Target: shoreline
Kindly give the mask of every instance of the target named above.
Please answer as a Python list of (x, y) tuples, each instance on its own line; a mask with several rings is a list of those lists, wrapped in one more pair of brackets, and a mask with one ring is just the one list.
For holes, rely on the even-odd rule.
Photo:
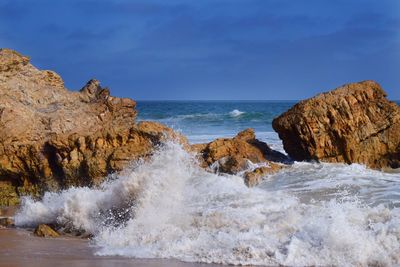
[(217, 264), (195, 263), (184, 262), (172, 259), (139, 259), (117, 256), (96, 256), (94, 247), (89, 244), (89, 240), (65, 236), (57, 238), (44, 238), (34, 236), (29, 230), (18, 228), (8, 228), (4, 229), (0, 229), (0, 267), (10, 267), (29, 266), (33, 267), (76, 266), (82, 267), (93, 266), (122, 267), (128, 266), (142, 267), (220, 267), (228, 265)]

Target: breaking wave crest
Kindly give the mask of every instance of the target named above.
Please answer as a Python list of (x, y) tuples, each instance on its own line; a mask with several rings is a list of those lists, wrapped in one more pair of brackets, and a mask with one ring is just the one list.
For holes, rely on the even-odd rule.
[(230, 116), (235, 117), (241, 116), (241, 115), (245, 113), (246, 112), (241, 111), (237, 109), (235, 109), (230, 112), (229, 113)]
[(229, 120), (235, 121), (238, 120), (244, 122), (259, 122), (257, 121), (263, 122), (270, 123), (273, 118), (270, 114), (265, 114), (257, 112), (246, 112), (238, 110), (239, 109), (235, 109), (227, 113), (201, 113), (185, 114), (170, 116), (162, 116), (155, 118), (150, 118), (153, 120), (165, 123), (193, 122), (221, 122)]
[[(220, 176), (205, 171), (197, 167), (194, 156), (187, 153), (177, 144), (167, 143), (147, 162), (139, 162), (109, 180), (96, 189), (84, 188), (73, 188), (57, 193), (46, 193), (42, 201), (35, 201), (30, 198), (23, 199), (21, 209), (15, 218), (17, 226), (34, 226), (40, 223), (57, 223), (71, 228), (84, 230), (94, 234), (93, 242), (99, 255), (120, 255), (128, 257), (155, 258), (174, 258), (186, 261), (233, 264), (292, 265), (300, 266), (311, 265), (336, 265), (340, 266), (363, 265), (391, 265), (400, 263), (400, 213), (398, 208), (382, 204), (368, 205), (357, 197), (335, 198), (312, 201), (302, 201), (292, 190), (286, 189), (285, 179), (275, 184), (274, 190), (267, 190), (269, 177), (260, 187), (246, 188), (241, 177), (230, 175)], [(313, 174), (318, 175), (317, 169)]]

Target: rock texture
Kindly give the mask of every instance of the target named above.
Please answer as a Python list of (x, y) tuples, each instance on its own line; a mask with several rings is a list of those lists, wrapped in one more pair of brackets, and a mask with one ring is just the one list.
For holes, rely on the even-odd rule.
[(57, 232), (48, 225), (46, 224), (41, 224), (37, 226), (34, 231), (34, 235), (41, 237), (51, 238), (55, 238), (60, 236)]
[(313, 160), (329, 162), (361, 163), (376, 169), (389, 167), (400, 168), (400, 108), (396, 103), (388, 101), (386, 94), (378, 83), (371, 81), (364, 81), (362, 82), (348, 84), (334, 90), (300, 102), (273, 121), (273, 127), (278, 133), (283, 142), (285, 150), (292, 158), (299, 161), (304, 160)]
[(192, 146), (193, 150), (200, 154), (201, 165), (206, 168), (207, 167), (216, 172), (231, 174), (236, 174), (243, 175), (246, 185), (251, 186), (256, 185), (261, 179), (265, 175), (274, 173), (279, 170), (284, 166), (282, 163), (288, 163), (287, 157), (281, 153), (273, 150), (265, 143), (257, 140), (253, 129), (246, 129), (233, 138), (225, 138), (217, 139), (207, 144), (198, 144)]
[(8, 206), (6, 207), (0, 207), (0, 229), (2, 228), (6, 228), (15, 227), (14, 221), (14, 217), (16, 209), (16, 208), (12, 206)]
[(112, 97), (108, 89), (101, 87), (98, 81), (92, 79), (78, 92), (68, 91), (59, 75), (52, 71), (39, 70), (30, 64), (29, 58), (9, 49), (0, 49), (0, 206), (17, 204), (21, 195), (31, 194), (38, 197), (45, 191), (62, 189), (71, 186), (80, 186), (97, 184), (109, 173), (121, 170), (130, 161), (150, 155), (154, 147), (167, 137), (178, 138), (181, 142), (186, 143), (184, 138), (161, 124), (149, 122), (135, 123), (136, 104), (132, 99)]
[(0, 229), (2, 228), (6, 228), (15, 227), (13, 218), (9, 217), (0, 217)]

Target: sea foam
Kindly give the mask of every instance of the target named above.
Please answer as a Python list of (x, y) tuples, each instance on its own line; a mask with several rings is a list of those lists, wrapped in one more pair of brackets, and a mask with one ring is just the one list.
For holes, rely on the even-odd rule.
[(235, 117), (241, 116), (241, 115), (245, 113), (246, 112), (241, 111), (237, 109), (235, 109), (230, 112), (229, 113), (230, 116)]
[[(372, 205), (366, 204), (360, 197), (343, 197), (338, 196), (318, 199), (318, 195), (312, 194), (313, 199), (306, 201), (295, 192), (299, 188), (319, 187), (321, 195), (335, 188), (333, 181), (327, 182), (327, 191), (322, 190), (325, 182), (318, 180), (317, 184), (312, 184), (313, 179), (307, 176), (330, 173), (330, 168), (339, 175), (337, 168), (347, 168), (346, 166), (309, 164), (297, 164), (291, 169), (267, 178), (259, 187), (249, 188), (245, 186), (241, 177), (230, 175), (218, 175), (207, 172), (197, 166), (194, 156), (187, 153), (177, 144), (167, 143), (147, 162), (139, 162), (104, 183), (97, 189), (73, 188), (57, 193), (47, 193), (41, 202), (24, 197), (20, 211), (15, 218), (17, 226), (34, 226), (40, 223), (57, 223), (94, 233), (93, 243), (97, 248), (97, 255), (120, 255), (128, 257), (153, 258), (172, 258), (188, 261), (231, 264), (290, 265), (302, 266), (313, 265), (335, 265), (339, 266), (368, 265), (392, 265), (400, 263), (400, 209), (383, 203)], [(362, 167), (356, 167), (357, 171), (354, 177), (370, 172)], [(294, 187), (285, 177), (293, 178), (299, 176)], [(301, 183), (301, 175), (307, 178), (305, 184)], [(362, 181), (361, 185), (366, 191), (370, 190)], [(335, 190), (342, 191), (341, 186)]]

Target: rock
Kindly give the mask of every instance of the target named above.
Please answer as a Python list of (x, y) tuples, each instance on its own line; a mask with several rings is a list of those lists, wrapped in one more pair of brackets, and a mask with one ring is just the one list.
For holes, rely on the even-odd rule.
[(6, 217), (13, 218), (15, 215), (17, 211), (18, 207), (16, 206), (3, 206), (1, 207), (0, 208), (0, 217)]
[(29, 57), (23, 56), (17, 52), (9, 49), (1, 49), (0, 52), (0, 58), (2, 59), (0, 62), (0, 72), (7, 73), (11, 75), (12, 74), (20, 70), (29, 63)]
[(252, 187), (258, 184), (262, 179), (262, 177), (264, 177), (267, 175), (273, 174), (282, 169), (284, 165), (273, 164), (269, 163), (268, 166), (259, 167), (252, 171), (249, 171), (244, 174), (244, 180), (246, 185), (250, 187)]
[(43, 237), (50, 238), (48, 237), (55, 238), (61, 236), (53, 229), (48, 225), (46, 224), (41, 224), (37, 226), (34, 231), (34, 235), (38, 236), (39, 237)]
[(15, 186), (10, 182), (12, 181), (0, 181), (0, 207), (3, 206), (14, 206), (19, 204), (19, 197), (15, 189)]
[[(256, 180), (265, 174), (276, 172), (284, 166), (282, 163), (288, 163), (288, 159), (286, 156), (279, 152), (272, 150), (267, 144), (256, 139), (253, 129), (246, 129), (233, 138), (223, 138), (217, 139), (207, 144), (200, 144), (192, 145), (192, 150), (193, 150), (199, 153), (200, 157), (201, 166), (207, 168), (213, 169), (214, 171), (223, 173), (244, 175), (244, 177), (249, 176), (245, 178), (252, 181), (245, 183), (250, 186), (256, 185), (259, 180)], [(251, 170), (253, 164), (266, 164), (262, 171), (257, 171)]]
[(273, 127), (278, 133), (283, 142), (285, 151), (295, 160), (299, 161), (306, 160), (314, 160), (328, 162), (360, 163), (376, 169), (389, 167), (394, 168), (400, 168), (400, 107), (395, 103), (387, 100), (386, 94), (377, 82), (371, 81), (348, 84), (331, 91), (300, 102), (273, 121)]
[(14, 227), (14, 222), (13, 218), (7, 217), (1, 217), (0, 220), (0, 228), (5, 228)]
[(29, 63), (29, 58), (9, 49), (0, 49), (0, 205), (16, 205), (21, 195), (31, 195), (39, 198), (45, 191), (53, 191), (67, 188), (71, 186), (91, 186), (102, 182), (107, 174), (119, 171), (131, 161), (151, 155), (153, 148), (168, 138), (176, 138), (187, 146), (186, 139), (160, 123), (146, 122), (136, 123), (136, 104), (132, 99), (111, 97), (109, 89), (101, 87), (97, 80), (91, 79), (79, 92), (67, 90), (61, 77), (56, 72), (39, 70)]

